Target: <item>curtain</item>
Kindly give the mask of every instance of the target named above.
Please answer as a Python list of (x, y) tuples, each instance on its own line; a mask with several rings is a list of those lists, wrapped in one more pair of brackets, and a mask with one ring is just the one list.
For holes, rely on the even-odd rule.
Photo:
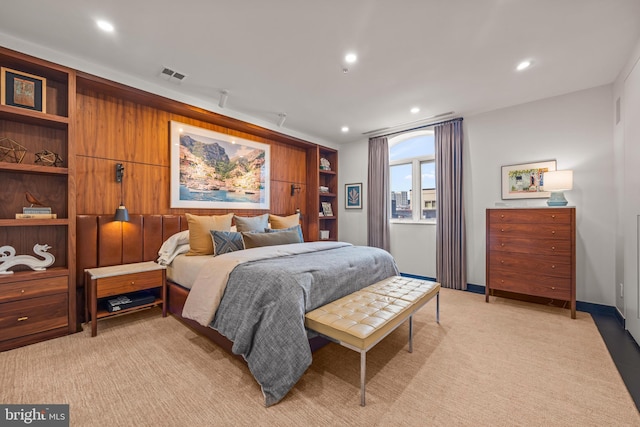
[(436, 232), (436, 279), (443, 287), (466, 290), (466, 249), (465, 226), (462, 185), (463, 181), (463, 138), (462, 119), (456, 119), (435, 126), (435, 158), (436, 180), (437, 225)]
[(390, 236), (389, 223), (390, 213), (389, 164), (389, 156), (388, 141), (386, 137), (378, 137), (369, 139), (368, 163), (368, 197), (367, 210), (368, 232), (368, 245), (390, 251)]

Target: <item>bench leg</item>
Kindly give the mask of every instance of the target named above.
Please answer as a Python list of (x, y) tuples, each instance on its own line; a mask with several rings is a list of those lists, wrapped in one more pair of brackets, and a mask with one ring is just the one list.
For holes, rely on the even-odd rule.
[(439, 291), (436, 296), (436, 320), (438, 324), (439, 322)]
[(361, 351), (361, 382), (360, 380), (361, 386), (361, 406), (365, 407), (365, 391), (366, 369), (366, 351)]
[(413, 351), (413, 317), (411, 314), (409, 317), (409, 352), (412, 353)]

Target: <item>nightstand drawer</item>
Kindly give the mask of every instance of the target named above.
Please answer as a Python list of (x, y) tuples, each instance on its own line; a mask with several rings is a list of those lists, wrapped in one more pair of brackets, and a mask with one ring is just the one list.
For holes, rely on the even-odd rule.
[(65, 275), (60, 277), (55, 277), (9, 283), (0, 286), (0, 303), (8, 302), (37, 297), (68, 292), (68, 279)]
[(67, 294), (57, 294), (55, 295), (45, 296), (0, 304), (0, 341), (6, 340), (54, 329), (68, 326), (68, 305)]
[(124, 294), (141, 290), (145, 290), (156, 287), (161, 287), (163, 282), (163, 270), (150, 271), (100, 278), (97, 279), (97, 298)]

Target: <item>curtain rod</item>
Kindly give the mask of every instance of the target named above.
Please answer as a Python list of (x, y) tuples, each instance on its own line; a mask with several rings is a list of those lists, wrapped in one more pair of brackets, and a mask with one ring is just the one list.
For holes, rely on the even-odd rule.
[(404, 133), (412, 131), (440, 125), (451, 122), (458, 121), (463, 121), (462, 117), (458, 118), (450, 119), (438, 122), (431, 123), (399, 131), (389, 133), (380, 135), (374, 137), (370, 137), (369, 139), (382, 137), (386, 137)]

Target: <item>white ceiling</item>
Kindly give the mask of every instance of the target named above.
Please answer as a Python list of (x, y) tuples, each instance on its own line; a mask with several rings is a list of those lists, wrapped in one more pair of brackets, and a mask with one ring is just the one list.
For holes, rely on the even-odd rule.
[[(422, 123), (427, 117), (451, 111), (462, 117), (613, 82), (640, 38), (640, 0), (185, 0), (59, 0), (2, 0), (0, 11), (0, 45), (19, 50), (110, 79), (292, 135), (331, 145), (365, 139), (363, 132), (415, 122)], [(181, 84), (159, 78), (163, 65), (188, 76)], [(99, 18), (111, 21), (116, 29), (111, 35), (98, 30), (94, 20)], [(343, 73), (345, 53), (356, 52), (359, 60)], [(515, 73), (515, 66), (523, 59), (531, 59), (534, 65), (526, 72)], [(230, 91), (225, 109), (217, 105), (222, 89)], [(280, 112), (288, 114), (282, 129), (276, 126)], [(414, 105), (422, 109), (417, 115), (408, 112)], [(339, 128), (349, 126), (350, 132), (344, 135)]]

